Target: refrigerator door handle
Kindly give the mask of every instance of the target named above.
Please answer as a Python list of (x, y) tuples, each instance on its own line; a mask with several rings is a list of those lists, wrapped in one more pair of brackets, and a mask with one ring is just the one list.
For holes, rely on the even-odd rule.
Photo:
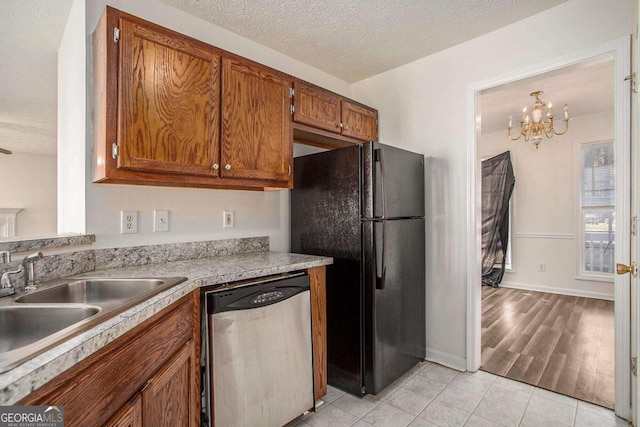
[[(378, 264), (377, 260), (378, 258), (378, 254), (376, 250), (376, 289), (380, 290), (384, 290), (385, 286), (386, 273), (385, 256), (385, 247), (386, 221), (382, 220), (380, 223), (382, 227), (381, 240), (380, 244), (381, 246), (380, 252), (381, 258), (381, 266), (378, 270)], [(376, 234), (374, 230), (374, 239), (376, 238)], [(377, 241), (375, 244), (377, 250)]]
[(380, 173), (380, 193), (382, 205), (381, 208), (382, 208), (381, 217), (382, 219), (386, 219), (386, 196), (384, 182), (384, 166), (382, 149), (374, 149), (374, 162), (379, 163)]
[[(385, 285), (386, 268), (385, 261), (385, 240), (386, 220), (385, 222), (386, 214), (386, 196), (384, 186), (384, 166), (382, 149), (374, 149), (374, 158), (376, 163), (379, 163), (380, 167), (380, 189), (382, 205), (382, 220), (381, 253), (381, 267), (379, 272), (377, 268), (377, 253), (376, 256), (376, 289), (383, 290)], [(374, 239), (375, 237), (375, 231), (374, 233)]]

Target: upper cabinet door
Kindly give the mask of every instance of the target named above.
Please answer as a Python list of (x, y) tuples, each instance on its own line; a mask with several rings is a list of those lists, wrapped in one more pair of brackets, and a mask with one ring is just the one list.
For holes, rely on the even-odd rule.
[(318, 88), (296, 81), (294, 84), (295, 95), (294, 96), (294, 108), (293, 121), (336, 133), (340, 133), (341, 129), (340, 124), (340, 103), (341, 97), (326, 90)]
[(342, 99), (342, 120), (343, 126), (342, 131), (342, 135), (347, 136), (366, 141), (378, 141), (377, 124), (377, 112)]
[(221, 160), (220, 168), (221, 176), (248, 179), (259, 179), (284, 182), (290, 182), (292, 152), (290, 118), (290, 102), (289, 95), (290, 81), (288, 77), (276, 71), (242, 59), (223, 58)]
[(146, 171), (204, 175), (217, 175), (219, 131), (220, 58), (205, 44), (156, 26), (149, 26), (122, 18), (119, 22), (120, 34), (119, 46), (118, 121), (118, 168)]

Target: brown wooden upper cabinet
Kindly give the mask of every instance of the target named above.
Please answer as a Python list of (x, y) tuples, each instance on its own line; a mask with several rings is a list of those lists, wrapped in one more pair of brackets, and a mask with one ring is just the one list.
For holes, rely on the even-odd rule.
[(289, 182), (291, 177), (292, 154), (291, 131), (289, 115), (290, 104), (289, 93), (291, 82), (288, 76), (271, 69), (241, 58), (223, 58), (222, 111), (222, 154), (221, 173), (223, 177), (250, 178)]
[(294, 122), (303, 124), (345, 136), (366, 141), (377, 141), (377, 111), (356, 103), (329, 91), (300, 81), (294, 81), (294, 107), (293, 118)]
[(282, 73), (244, 59), (207, 44), (111, 8), (107, 7), (94, 33), (94, 181), (133, 184), (255, 189), (291, 187), (292, 139), (289, 114), (291, 78)]
[(220, 58), (205, 44), (124, 18), (118, 20), (120, 52), (118, 94), (118, 149), (117, 168), (157, 172), (171, 172), (202, 175), (217, 175), (217, 170), (213, 166), (219, 163), (218, 130), (220, 66)]

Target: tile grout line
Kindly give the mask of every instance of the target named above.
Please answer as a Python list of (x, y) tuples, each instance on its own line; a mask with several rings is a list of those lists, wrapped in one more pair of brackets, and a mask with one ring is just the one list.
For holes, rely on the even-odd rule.
[[(487, 389), (482, 395), (482, 396), (478, 402), (474, 407), (469, 416), (465, 421), (463, 425), (463, 426), (467, 424), (471, 417), (472, 416), (474, 415), (475, 411), (485, 397), (489, 390), (495, 383), (496, 382), (498, 377), (493, 374), (490, 374), (495, 376), (495, 377), (492, 382)], [(460, 373), (455, 376), (454, 379), (460, 375)], [(469, 371), (465, 371), (463, 372), (467, 372)]]

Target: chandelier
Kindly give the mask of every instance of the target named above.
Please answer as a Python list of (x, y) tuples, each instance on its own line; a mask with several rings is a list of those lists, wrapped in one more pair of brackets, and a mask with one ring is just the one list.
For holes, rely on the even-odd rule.
[(565, 103), (564, 110), (564, 119), (565, 125), (563, 131), (559, 132), (554, 128), (554, 116), (552, 113), (552, 104), (550, 101), (547, 105), (546, 121), (542, 120), (543, 113), (542, 108), (546, 105), (539, 98), (543, 91), (535, 91), (529, 95), (536, 98), (535, 99), (531, 116), (527, 113), (527, 107), (523, 107), (522, 121), (520, 121), (520, 131), (515, 139), (512, 135), (513, 124), (512, 117), (509, 118), (508, 135), (509, 139), (514, 141), (523, 137), (526, 142), (531, 141), (537, 149), (539, 145), (545, 138), (549, 139), (556, 135), (562, 135), (567, 132), (569, 125), (568, 107)]

